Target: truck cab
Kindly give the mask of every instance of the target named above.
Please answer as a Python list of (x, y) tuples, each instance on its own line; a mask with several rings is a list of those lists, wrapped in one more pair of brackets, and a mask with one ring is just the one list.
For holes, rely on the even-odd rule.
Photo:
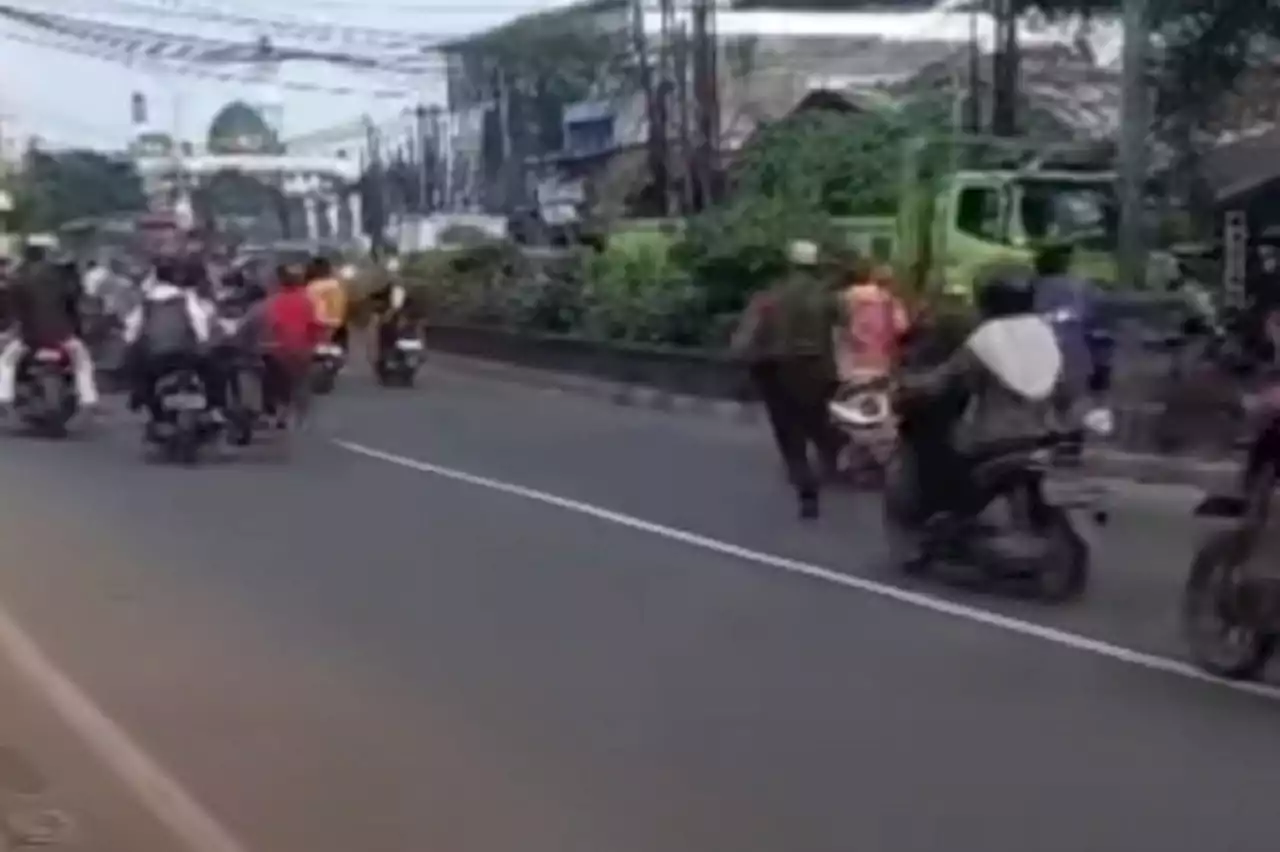
[(1046, 172), (1031, 175), (995, 172), (957, 172), (935, 201), (934, 244), (934, 272), (946, 294), (963, 297), (970, 293), (975, 279), (981, 270), (994, 264), (1032, 267), (1035, 247), (1049, 240), (1070, 242), (1076, 247), (1075, 274), (1103, 281), (1114, 281), (1116, 273), (1115, 253), (1118, 219), (1113, 176)]
[(1036, 248), (1047, 241), (1068, 242), (1075, 246), (1074, 273), (1106, 284), (1117, 280), (1115, 255), (1119, 221), (1115, 173), (1095, 167), (1052, 167), (1042, 152), (1023, 163), (1003, 163), (995, 169), (967, 168), (948, 170), (931, 180), (922, 179), (920, 166), (908, 166), (898, 224), (897, 248), (901, 267), (918, 288), (969, 302), (975, 282), (985, 270), (995, 266), (1032, 269)]

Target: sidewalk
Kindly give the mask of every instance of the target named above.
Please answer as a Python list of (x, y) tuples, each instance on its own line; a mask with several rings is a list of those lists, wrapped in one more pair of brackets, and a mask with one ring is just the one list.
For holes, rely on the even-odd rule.
[(12, 669), (6, 656), (0, 653), (0, 779), (0, 852), (14, 852), (36, 848), (73, 852), (188, 852), (155, 820), (144, 810), (133, 793), (123, 787), (57, 718), (41, 696), (33, 694), (26, 681)]
[[(437, 368), (493, 380), (516, 383), (605, 400), (620, 405), (713, 417), (747, 423), (763, 422), (763, 414), (756, 403), (727, 400), (715, 400), (669, 393), (655, 388), (612, 382), (591, 377), (560, 373), (430, 350), (427, 363)], [(1230, 485), (1237, 471), (1234, 463), (1173, 456), (1135, 453), (1097, 446), (1087, 452), (1089, 468), (1102, 476), (1127, 479), (1143, 483), (1188, 485), (1208, 489), (1219, 489)]]

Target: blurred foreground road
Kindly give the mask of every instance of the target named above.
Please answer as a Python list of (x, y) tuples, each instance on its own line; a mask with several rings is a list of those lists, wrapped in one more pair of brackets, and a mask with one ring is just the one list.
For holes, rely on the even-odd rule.
[[(798, 523), (763, 432), (429, 372), (417, 392), (380, 391), (353, 375), (325, 405), (318, 431), (285, 465), (264, 452), (190, 471), (142, 464), (136, 429), (117, 423), (61, 445), (6, 436), (0, 443), (0, 529), (8, 546), (0, 568), (0, 602), (53, 663), (249, 852), (968, 852), (1273, 851), (1279, 829), (1280, 741), (1274, 737), (1280, 694), (1254, 696), (1180, 674), (1174, 607), (1196, 534), (1185, 493), (1129, 487), (1097, 559), (1096, 582), (1084, 603), (1058, 610), (920, 585), (906, 602), (837, 581), (899, 583), (880, 563), (873, 502), (850, 494), (831, 495), (816, 526)], [(138, 805), (127, 788), (95, 780), (104, 768), (52, 720), (26, 736), (56, 774), (94, 784), (82, 800), (118, 815)], [(233, 852), (226, 846), (185, 847), (138, 812), (121, 832), (139, 832), (127, 848)]]

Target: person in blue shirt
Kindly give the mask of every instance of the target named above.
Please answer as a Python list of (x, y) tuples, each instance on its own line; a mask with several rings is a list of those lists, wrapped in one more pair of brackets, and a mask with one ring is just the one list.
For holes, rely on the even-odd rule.
[(1063, 374), (1054, 407), (1066, 426), (1075, 426), (1082, 413), (1081, 404), (1110, 388), (1109, 340), (1100, 311), (1100, 293), (1093, 283), (1072, 273), (1073, 247), (1067, 243), (1051, 243), (1040, 248), (1035, 258), (1034, 311), (1051, 325), (1063, 355)]

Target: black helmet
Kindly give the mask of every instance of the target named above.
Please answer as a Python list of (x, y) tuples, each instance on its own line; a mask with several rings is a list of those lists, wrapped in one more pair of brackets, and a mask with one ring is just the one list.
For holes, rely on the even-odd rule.
[(162, 256), (155, 259), (153, 267), (156, 280), (172, 285), (180, 285), (183, 279), (181, 266), (174, 257)]
[(977, 279), (975, 290), (975, 304), (981, 319), (992, 319), (1014, 315), (1031, 313), (1034, 309), (1034, 289), (1032, 276), (1028, 270), (1015, 267), (991, 269)]

